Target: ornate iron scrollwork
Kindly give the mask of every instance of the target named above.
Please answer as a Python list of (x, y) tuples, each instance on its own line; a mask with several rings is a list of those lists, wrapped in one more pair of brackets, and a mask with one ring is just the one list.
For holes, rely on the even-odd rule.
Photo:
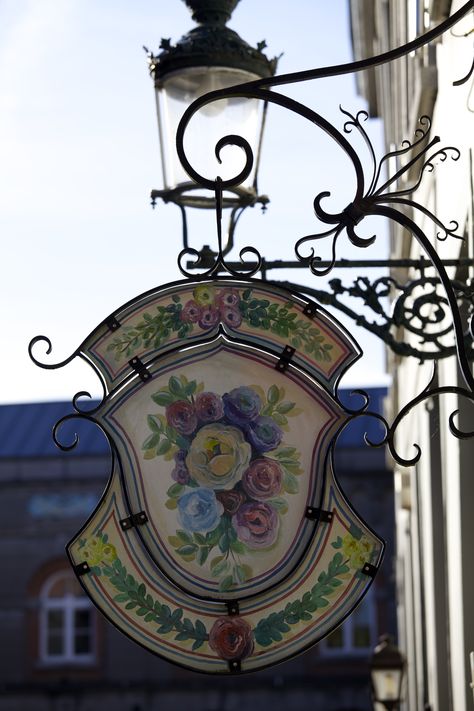
[[(187, 160), (183, 140), (185, 131), (194, 114), (205, 105), (222, 98), (239, 97), (253, 98), (281, 106), (308, 120), (321, 129), (343, 150), (352, 163), (356, 179), (355, 194), (350, 204), (339, 213), (330, 213), (323, 206), (323, 201), (331, 195), (330, 191), (322, 191), (314, 198), (314, 209), (317, 219), (330, 228), (301, 238), (295, 244), (296, 257), (316, 276), (325, 276), (334, 268), (336, 261), (336, 245), (343, 232), (356, 247), (367, 248), (375, 242), (376, 235), (360, 236), (355, 229), (366, 216), (380, 216), (396, 222), (414, 237), (428, 258), (436, 276), (423, 276), (404, 286), (391, 277), (378, 278), (373, 284), (360, 277), (349, 287), (344, 287), (339, 280), (332, 280), (332, 295), (311, 289), (311, 293), (326, 303), (336, 303), (343, 310), (337, 297), (347, 293), (363, 300), (385, 323), (368, 325), (367, 320), (357, 315), (355, 319), (383, 338), (400, 355), (414, 355), (421, 360), (435, 359), (455, 351), (466, 388), (428, 388), (404, 408), (391, 425), (385, 422), (386, 436), (383, 443), (387, 443), (394, 458), (401, 464), (415, 463), (418, 457), (408, 461), (397, 453), (394, 443), (394, 433), (403, 417), (418, 403), (434, 394), (453, 392), (472, 400), (474, 391), (474, 380), (471, 370), (473, 325), (472, 304), (472, 288), (460, 282), (451, 282), (444, 264), (435, 247), (408, 211), (421, 214), (435, 225), (437, 241), (452, 238), (463, 239), (457, 232), (459, 225), (454, 219), (447, 225), (429, 210), (412, 198), (426, 173), (433, 170), (436, 162), (459, 158), (460, 152), (454, 146), (439, 147), (440, 137), (430, 137), (431, 122), (427, 116), (422, 116), (413, 142), (406, 140), (397, 150), (387, 153), (379, 161), (362, 123), (369, 117), (365, 111), (354, 115), (341, 108), (342, 113), (347, 117), (342, 133), (317, 112), (274, 90), (277, 86), (360, 71), (391, 61), (425, 45), (452, 27), (474, 7), (474, 2), (467, 2), (449, 18), (420, 37), (398, 48), (369, 59), (351, 63), (262, 79), (204, 95), (194, 102), (184, 114), (177, 131), (177, 151), (183, 166), (192, 179), (201, 186), (215, 191), (234, 188), (249, 175), (254, 160), (249, 144), (241, 137), (233, 135), (221, 138), (214, 150), (219, 163), (222, 147), (231, 145), (242, 147), (245, 157), (244, 165), (238, 175), (226, 180), (212, 180), (199, 174)], [(367, 179), (361, 159), (345, 135), (355, 130), (362, 136), (369, 153), (372, 168)], [(332, 239), (332, 258), (324, 267), (311, 246), (308, 254), (303, 252), (303, 246), (322, 239)], [(413, 347), (412, 340), (407, 344), (398, 344), (390, 330), (392, 326), (399, 327), (417, 337), (426, 348)], [(400, 161), (406, 156), (408, 160), (386, 181), (381, 180), (384, 164), (393, 156)], [(207, 274), (230, 269), (223, 261), (220, 236), (216, 264)], [(390, 314), (382, 300), (396, 292), (400, 293)], [(463, 325), (459, 302), (468, 305), (468, 328)], [(415, 178), (407, 185), (397, 186), (403, 176), (416, 170)], [(244, 251), (253, 253), (260, 268), (263, 260), (251, 246)], [(455, 436), (463, 435), (453, 423), (452, 414), (449, 427)], [(452, 331), (455, 345), (446, 345), (444, 338)], [(451, 324), (445, 324), (448, 312), (451, 317)], [(426, 291), (422, 294), (416, 293), (420, 286)], [(439, 294), (438, 285), (445, 293)], [(363, 413), (370, 414), (366, 406)]]

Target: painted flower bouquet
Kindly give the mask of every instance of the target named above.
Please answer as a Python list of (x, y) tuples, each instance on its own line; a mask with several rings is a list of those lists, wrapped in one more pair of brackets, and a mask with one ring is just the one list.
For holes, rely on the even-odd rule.
[(204, 384), (180, 375), (171, 377), (167, 385), (152, 395), (152, 401), (165, 409), (165, 413), (149, 414), (147, 420), (150, 434), (142, 445), (145, 458), (163, 457), (175, 463), (171, 473), (174, 482), (168, 489), (167, 509), (176, 511), (179, 527), (169, 541), (179, 556), (186, 561), (195, 561), (201, 566), (208, 564), (212, 576), (219, 581), (219, 591), (225, 591), (251, 578), (253, 574), (249, 561), (258, 551), (270, 549), (276, 542), (279, 534), (281, 517), (288, 511), (285, 495), (298, 493), (298, 476), (302, 471), (297, 450), (284, 444), (284, 435), (288, 428), (288, 418), (299, 413), (295, 403), (284, 399), (284, 389), (272, 384), (266, 393), (257, 385), (242, 385), (221, 395), (204, 390)]

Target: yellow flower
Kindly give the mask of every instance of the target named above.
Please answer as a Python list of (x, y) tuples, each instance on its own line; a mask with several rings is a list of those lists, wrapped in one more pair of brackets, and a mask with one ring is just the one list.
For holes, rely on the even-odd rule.
[(187, 467), (192, 477), (203, 487), (225, 489), (231, 488), (247, 468), (251, 458), (251, 447), (245, 440), (240, 429), (216, 423), (201, 428), (192, 442), (186, 460)]
[(357, 570), (361, 569), (365, 563), (369, 562), (372, 549), (372, 545), (367, 537), (363, 536), (358, 540), (349, 533), (344, 538), (342, 542), (342, 548), (345, 555), (349, 560), (351, 567)]
[(198, 285), (193, 291), (193, 295), (196, 302), (201, 306), (208, 306), (212, 304), (214, 299), (214, 288), (206, 285)]
[(93, 537), (88, 539), (81, 551), (83, 558), (91, 567), (100, 564), (101, 562), (109, 565), (113, 563), (117, 557), (116, 549), (111, 543), (104, 543), (100, 537)]

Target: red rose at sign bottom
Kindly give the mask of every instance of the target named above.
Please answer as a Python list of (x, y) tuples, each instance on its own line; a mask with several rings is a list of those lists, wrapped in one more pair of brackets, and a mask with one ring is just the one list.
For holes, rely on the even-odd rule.
[(209, 645), (221, 658), (227, 661), (239, 661), (251, 655), (254, 648), (253, 634), (250, 626), (243, 618), (226, 616), (218, 618), (213, 625), (209, 634)]

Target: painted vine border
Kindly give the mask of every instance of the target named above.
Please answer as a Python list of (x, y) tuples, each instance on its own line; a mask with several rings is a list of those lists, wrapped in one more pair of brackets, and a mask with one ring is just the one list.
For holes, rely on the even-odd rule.
[(296, 305), (289, 301), (282, 304), (255, 296), (253, 288), (239, 289), (228, 288), (218, 289), (212, 286), (197, 285), (192, 293), (192, 297), (183, 303), (180, 294), (174, 294), (168, 304), (155, 306), (150, 312), (145, 312), (139, 321), (134, 326), (124, 326), (107, 347), (107, 351), (113, 353), (116, 361), (130, 358), (138, 351), (144, 348), (158, 348), (173, 337), (183, 339), (199, 330), (204, 332), (222, 323), (231, 328), (238, 329), (242, 323), (253, 328), (272, 333), (288, 340), (293, 347), (303, 350), (307, 355), (313, 355), (317, 362), (331, 362), (333, 344), (327, 343), (325, 337), (317, 327), (306, 317), (301, 318)]
[(263, 648), (282, 641), (293, 625), (312, 620), (315, 612), (330, 605), (330, 599), (338, 590), (345, 580), (359, 573), (365, 563), (372, 559), (374, 545), (355, 527), (344, 538), (338, 537), (331, 544), (336, 551), (326, 569), (319, 574), (317, 582), (303, 597), (287, 604), (281, 611), (272, 613), (259, 621), (253, 629), (242, 616), (223, 616), (216, 619), (209, 630), (200, 618), (193, 621), (184, 615), (183, 608), (173, 608), (158, 601), (148, 592), (144, 583), (139, 583), (118, 558), (115, 547), (108, 541), (108, 536), (99, 530), (96, 535), (79, 541), (79, 549), (83, 560), (89, 564), (91, 572), (98, 576), (104, 575), (115, 590), (114, 601), (128, 611), (132, 611), (145, 622), (157, 625), (155, 632), (160, 635), (174, 634), (174, 640), (181, 642), (192, 641), (191, 651), (196, 651), (206, 642), (225, 661), (241, 660), (253, 653), (254, 643)]

